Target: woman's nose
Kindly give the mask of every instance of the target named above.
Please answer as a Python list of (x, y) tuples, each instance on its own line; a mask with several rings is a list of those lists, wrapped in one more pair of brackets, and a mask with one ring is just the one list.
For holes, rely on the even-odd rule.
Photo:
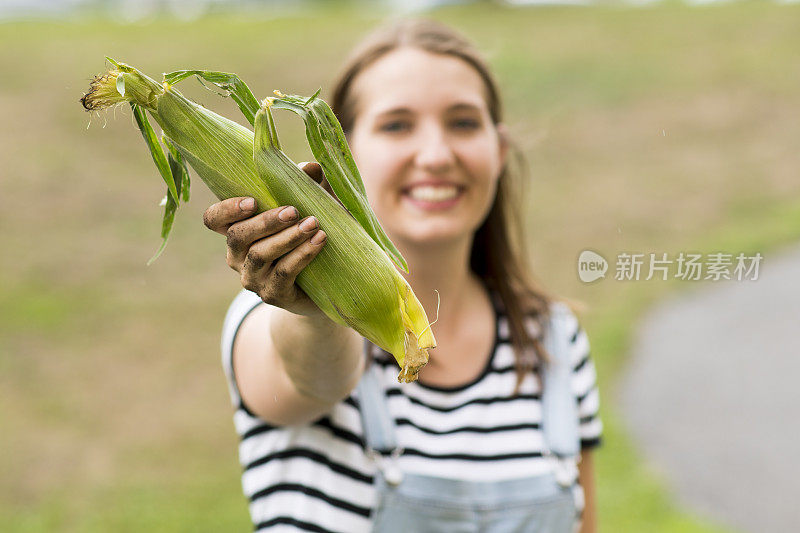
[(453, 165), (455, 161), (455, 156), (451, 147), (444, 133), (436, 128), (429, 128), (424, 134), (419, 137), (418, 142), (419, 142), (415, 161), (418, 167), (430, 172), (437, 173), (449, 170)]

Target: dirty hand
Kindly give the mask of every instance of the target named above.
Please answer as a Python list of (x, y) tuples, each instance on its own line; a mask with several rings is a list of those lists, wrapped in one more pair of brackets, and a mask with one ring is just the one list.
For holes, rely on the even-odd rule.
[[(257, 214), (256, 200), (246, 197), (234, 197), (211, 205), (204, 213), (203, 220), (208, 228), (227, 237), (227, 264), (241, 275), (242, 287), (259, 295), (264, 302), (300, 315), (319, 316), (324, 314), (295, 282), (300, 271), (311, 262), (322, 249), (326, 241), (326, 233), (321, 230), (315, 217), (309, 216), (299, 220), (297, 210), (292, 206), (282, 206)], [(298, 165), (311, 177), (332, 194), (317, 162)]]

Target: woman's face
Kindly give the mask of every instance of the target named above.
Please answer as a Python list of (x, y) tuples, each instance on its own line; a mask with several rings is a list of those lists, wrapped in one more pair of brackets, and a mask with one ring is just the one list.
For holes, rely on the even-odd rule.
[(463, 60), (452, 56), (433, 54), (419, 49), (407, 47), (397, 49), (383, 56), (360, 73), (354, 81), (355, 122), (349, 136), (349, 143), (362, 177), (373, 209), (390, 238), (401, 246), (444, 243), (471, 238), (487, 216), (495, 197), (498, 178), (504, 163), (506, 145), (492, 121), (486, 103), (484, 82), (476, 70)]

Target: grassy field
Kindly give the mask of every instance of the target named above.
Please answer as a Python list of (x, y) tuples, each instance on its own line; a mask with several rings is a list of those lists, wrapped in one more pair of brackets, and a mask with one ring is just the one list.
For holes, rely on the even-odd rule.
[[(305, 95), (328, 85), (348, 48), (380, 19), (376, 14), (329, 12), (317, 15), (217, 17), (190, 23), (160, 21), (127, 26), (101, 21), (0, 24), (0, 115), (0, 161), (4, 162), (0, 184), (0, 416), (0, 531), (249, 531), (246, 500), (241, 493), (236, 438), (218, 350), (221, 319), (240, 284), (224, 260), (224, 239), (202, 227), (201, 213), (213, 199), (197, 179), (191, 203), (179, 214), (167, 252), (151, 268), (144, 265), (159, 244), (161, 183), (128, 111), (89, 119), (77, 103), (91, 75), (102, 71), (106, 54), (153, 74), (183, 68), (208, 68), (238, 72), (261, 97), (276, 88)], [(605, 444), (597, 456), (601, 530), (608, 532), (713, 532), (727, 529), (676, 507), (665, 480), (629, 439), (615, 409), (615, 378), (624, 367), (631, 333), (643, 311), (666, 292), (692, 289), (691, 282), (617, 282), (610, 278), (591, 285), (580, 284), (573, 266), (580, 251), (590, 247), (612, 260), (619, 252), (760, 252), (766, 257), (800, 237), (800, 154), (800, 72), (795, 65), (800, 43), (800, 6), (740, 3), (696, 9), (669, 4), (645, 9), (587, 8), (501, 9), (477, 5), (436, 11), (432, 16), (457, 25), (486, 50), (505, 91), (506, 121), (529, 157), (533, 171), (527, 219), (537, 276), (552, 290), (590, 304), (584, 318), (600, 375)], [(280, 119), (283, 144), (295, 160), (308, 160), (298, 120)], [(187, 81), (184, 91), (215, 110), (237, 118), (236, 106)]]

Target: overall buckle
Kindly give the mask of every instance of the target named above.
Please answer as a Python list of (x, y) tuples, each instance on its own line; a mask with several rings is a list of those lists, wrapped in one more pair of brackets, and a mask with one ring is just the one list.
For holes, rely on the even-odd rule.
[(403, 447), (397, 447), (392, 450), (388, 457), (384, 457), (380, 452), (368, 446), (367, 453), (377, 465), (387, 483), (392, 486), (397, 486), (402, 482), (404, 475), (398, 464), (398, 460), (404, 451)]

